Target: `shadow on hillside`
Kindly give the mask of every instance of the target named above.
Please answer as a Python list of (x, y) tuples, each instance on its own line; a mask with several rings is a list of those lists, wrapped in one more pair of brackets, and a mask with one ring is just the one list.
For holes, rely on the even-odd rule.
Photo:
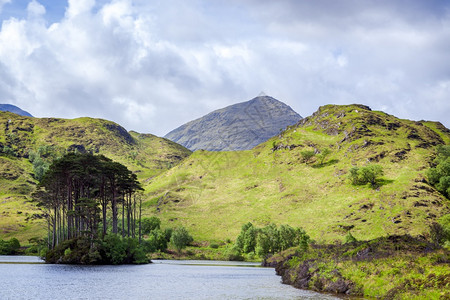
[(331, 159), (333, 160), (330, 160), (321, 164), (319, 163), (312, 165), (312, 167), (317, 169), (336, 164), (340, 161), (336, 159)]
[(394, 182), (394, 180), (387, 179), (383, 179), (383, 178), (381, 179), (377, 179), (376, 184), (372, 187), (375, 189), (379, 188), (383, 186)]

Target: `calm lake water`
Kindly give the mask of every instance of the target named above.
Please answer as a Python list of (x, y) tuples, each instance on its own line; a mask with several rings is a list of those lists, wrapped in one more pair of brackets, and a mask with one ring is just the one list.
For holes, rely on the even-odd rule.
[(260, 268), (257, 264), (233, 262), (203, 261), (155, 261), (151, 265), (97, 266), (52, 265), (44, 264), (37, 257), (9, 256), (0, 256), (0, 299), (339, 299), (334, 297), (296, 289), (290, 286), (281, 284), (281, 279), (272, 268)]

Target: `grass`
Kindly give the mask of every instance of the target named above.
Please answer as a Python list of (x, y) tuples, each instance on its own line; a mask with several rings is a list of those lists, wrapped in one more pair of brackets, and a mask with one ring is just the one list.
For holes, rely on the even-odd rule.
[(40, 220), (25, 218), (41, 213), (34, 204), (30, 202), (32, 193), (37, 182), (34, 178), (32, 166), (28, 159), (28, 153), (32, 151), (37, 152), (40, 147), (50, 145), (57, 156), (61, 155), (65, 152), (76, 147), (95, 153), (103, 154), (108, 157), (123, 164), (136, 174), (141, 183), (161, 173), (176, 164), (192, 152), (179, 145), (165, 139), (148, 134), (141, 134), (134, 132), (128, 132), (118, 125), (110, 121), (90, 118), (67, 119), (23, 117), (10, 113), (0, 111), (0, 146), (7, 146), (13, 149), (14, 156), (0, 155), (0, 215), (0, 239), (15, 237), (23, 244), (27, 244), (30, 237), (41, 237), (45, 235), (45, 228)]
[[(352, 227), (352, 233), (357, 238), (373, 238), (393, 234), (422, 234), (429, 223), (449, 210), (449, 202), (422, 181), (433, 155), (433, 144), (443, 142), (442, 137), (449, 134), (406, 120), (401, 120), (380, 112), (372, 112), (352, 106), (327, 106), (297, 127), (293, 126), (281, 134), (249, 151), (231, 152), (219, 152), (197, 151), (179, 165), (148, 182), (145, 187), (148, 199), (160, 198), (169, 192), (173, 199), (162, 203), (156, 207), (149, 204), (145, 214), (156, 215), (166, 222), (185, 225), (192, 232), (196, 240), (223, 240), (236, 237), (242, 224), (249, 221), (258, 226), (263, 226), (271, 222), (301, 226), (316, 240), (324, 242), (342, 239), (346, 232), (343, 228)], [(347, 179), (347, 172), (353, 165), (362, 166), (369, 161), (382, 165), (385, 174), (378, 189), (374, 189), (369, 186), (352, 186)], [(321, 149), (326, 146), (333, 151), (321, 166), (315, 158), (308, 164), (302, 163), (301, 152), (305, 149)], [(413, 131), (417, 132), (418, 138), (407, 138)], [(328, 134), (330, 128), (338, 130), (338, 134)], [(389, 130), (387, 124), (399, 124)], [(416, 204), (424, 200), (426, 207)], [(274, 144), (278, 150), (273, 151)], [(343, 113), (344, 117), (336, 117)], [(424, 143), (428, 145), (417, 147)]]
[[(71, 120), (57, 119), (33, 119), (4, 113), (0, 128), (20, 136), (18, 145), (25, 149), (35, 149), (42, 144), (52, 144), (64, 149), (76, 144), (94, 150), (122, 163), (137, 174), (145, 189), (143, 216), (157, 215), (168, 228), (181, 225), (187, 227), (197, 241), (223, 241), (237, 237), (243, 223), (250, 222), (259, 227), (272, 222), (304, 228), (312, 238), (320, 242), (330, 242), (343, 239), (349, 229), (357, 239), (369, 239), (392, 234), (421, 235), (430, 223), (450, 210), (449, 202), (426, 183), (425, 173), (434, 155), (434, 145), (449, 142), (450, 133), (436, 123), (401, 120), (381, 112), (373, 112), (358, 106), (346, 106), (326, 105), (310, 117), (251, 150), (244, 151), (211, 152), (199, 150), (189, 156), (190, 152), (179, 145), (151, 135), (124, 131), (115, 123), (99, 119), (83, 118)], [(348, 179), (348, 170), (353, 166), (361, 166), (375, 162), (383, 167), (384, 175), (378, 188), (351, 185)], [(303, 163), (301, 152), (305, 150), (320, 150), (327, 146), (332, 152), (321, 165), (316, 157), (307, 164)], [(31, 164), (24, 157), (14, 160), (13, 164), (30, 173)], [(18, 181), (0, 181), (7, 189), (18, 188)], [(18, 217), (16, 221), (12, 224), (23, 224)], [(6, 130), (7, 119), (13, 119)]]

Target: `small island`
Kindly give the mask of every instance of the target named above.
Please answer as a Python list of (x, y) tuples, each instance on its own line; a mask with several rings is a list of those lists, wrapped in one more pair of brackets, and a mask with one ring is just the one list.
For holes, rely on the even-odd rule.
[(142, 189), (135, 175), (123, 165), (101, 155), (95, 155), (88, 153), (77, 153), (73, 152), (67, 154), (53, 163), (40, 181), (39, 188), (34, 194), (34, 198), (39, 202), (39, 206), (45, 211), (48, 233), (47, 237), (49, 249), (43, 256), (47, 263), (83, 264), (138, 264), (150, 262), (140, 244), (141, 236), (141, 197), (136, 193)]

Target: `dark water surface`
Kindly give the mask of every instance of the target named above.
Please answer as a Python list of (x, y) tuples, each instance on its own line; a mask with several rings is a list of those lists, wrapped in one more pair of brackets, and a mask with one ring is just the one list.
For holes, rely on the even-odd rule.
[(151, 265), (96, 266), (52, 265), (44, 264), (37, 257), (9, 256), (0, 256), (0, 299), (338, 299), (331, 296), (295, 289), (290, 286), (281, 284), (280, 277), (275, 275), (274, 269), (257, 267), (257, 264), (247, 263), (209, 261), (156, 261)]

